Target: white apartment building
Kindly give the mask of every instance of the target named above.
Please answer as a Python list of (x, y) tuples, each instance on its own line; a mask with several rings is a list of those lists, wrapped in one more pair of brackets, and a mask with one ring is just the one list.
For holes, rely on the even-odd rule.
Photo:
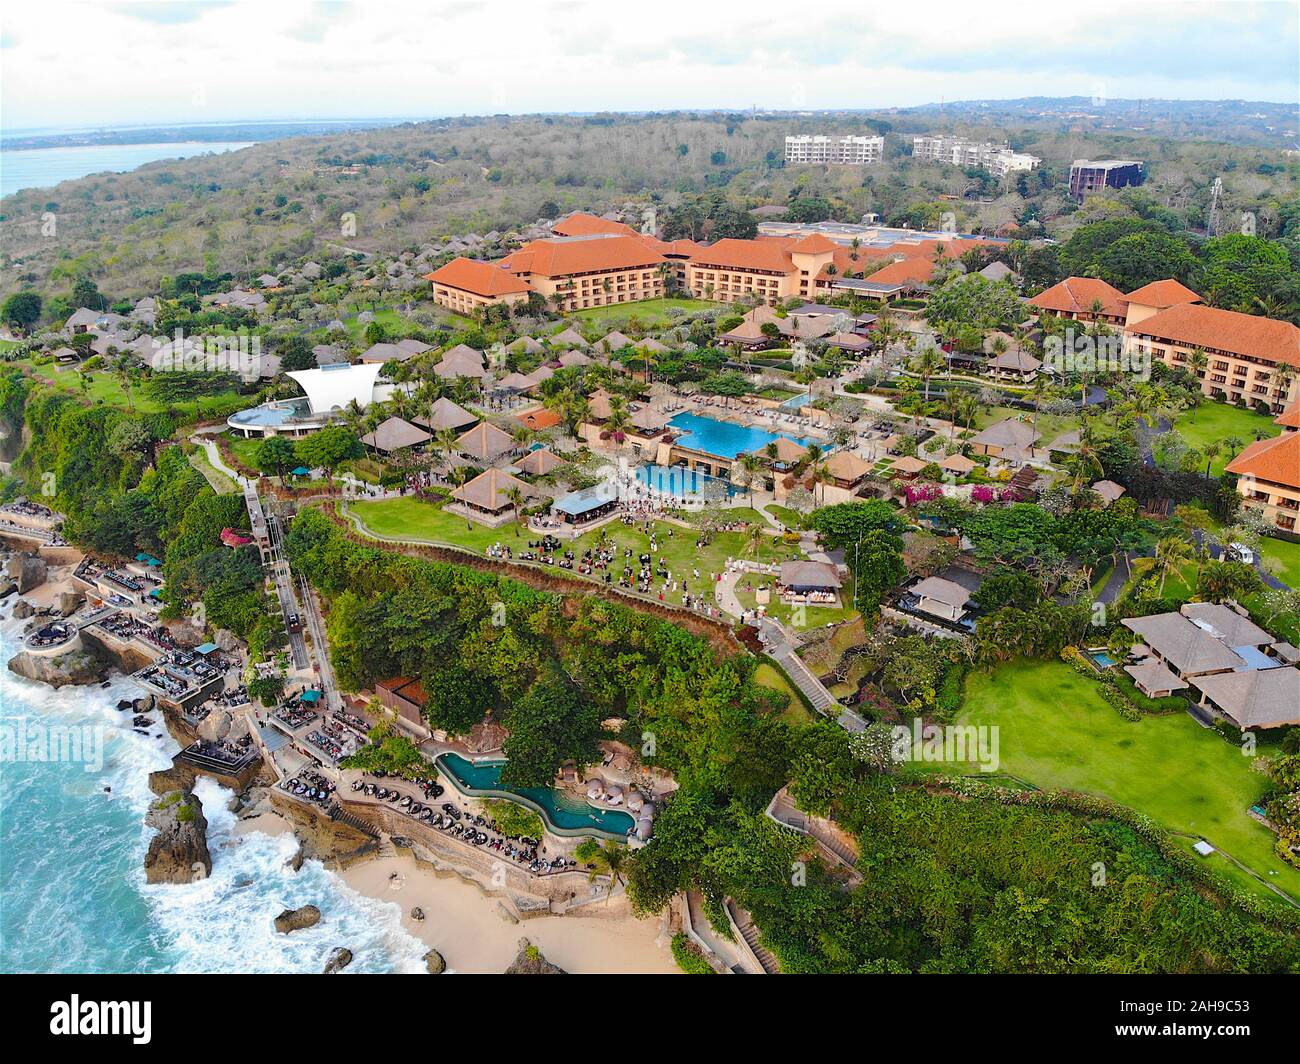
[(883, 157), (884, 136), (858, 136), (796, 135), (785, 137), (785, 159), (786, 163), (799, 164), (865, 165), (881, 162)]
[(940, 136), (916, 136), (913, 141), (913, 157), (934, 160), (957, 166), (986, 169), (995, 176), (1002, 177), (1009, 173), (1032, 170), (1040, 164), (1041, 159), (1032, 155), (1012, 151), (1006, 143), (999, 144), (991, 141), (979, 142), (960, 137)]

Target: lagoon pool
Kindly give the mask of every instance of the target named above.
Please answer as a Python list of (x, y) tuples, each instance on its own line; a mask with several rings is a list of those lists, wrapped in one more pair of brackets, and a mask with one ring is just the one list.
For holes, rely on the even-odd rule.
[(731, 460), (742, 454), (757, 452), (783, 435), (804, 446), (815, 444), (825, 447), (815, 438), (799, 437), (784, 433), (774, 433), (760, 427), (749, 427), (693, 413), (682, 413), (672, 418), (669, 424), (683, 435), (676, 441), (677, 445)]
[(654, 464), (637, 466), (636, 477), (638, 482), (657, 492), (677, 498), (686, 498), (700, 495), (710, 482), (723, 484), (729, 497), (743, 494), (745, 489), (722, 478), (717, 478), (679, 466), (667, 467)]
[(278, 427), (294, 420), (302, 420), (310, 415), (310, 407), (306, 398), (288, 401), (277, 401), (252, 407), (229, 415), (228, 424), (235, 426)]
[(543, 817), (548, 827), (557, 834), (566, 836), (593, 835), (622, 839), (636, 826), (631, 815), (623, 811), (598, 809), (552, 788), (511, 788), (500, 785), (500, 772), (506, 761), (498, 760), (472, 762), (454, 753), (447, 752), (439, 755), (434, 762), (461, 792), (473, 797), (490, 797), (511, 800), (531, 809)]

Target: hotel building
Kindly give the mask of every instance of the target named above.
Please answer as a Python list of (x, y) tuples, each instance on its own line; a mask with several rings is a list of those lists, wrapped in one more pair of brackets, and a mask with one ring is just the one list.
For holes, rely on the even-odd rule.
[(1087, 195), (1109, 188), (1116, 189), (1141, 185), (1145, 178), (1144, 164), (1140, 161), (1111, 159), (1098, 161), (1076, 160), (1072, 163), (1069, 182), (1071, 196), (1081, 203)]
[(1042, 163), (1039, 157), (1013, 151), (1006, 142), (999, 144), (991, 141), (979, 142), (960, 137), (936, 136), (918, 136), (913, 138), (913, 157), (947, 163), (956, 166), (985, 169), (999, 178), (1013, 172), (1030, 171)]
[(867, 165), (880, 162), (883, 158), (884, 136), (862, 136), (792, 135), (785, 138), (785, 160), (788, 164)]
[(1300, 511), (1300, 401), (1290, 406), (1274, 420), (1282, 427), (1282, 435), (1252, 443), (1227, 465), (1226, 471), (1238, 475), (1237, 488), (1245, 505), (1260, 511), (1268, 522), (1282, 531), (1295, 532)]
[[(1125, 295), (1100, 279), (1070, 277), (1032, 298), (1029, 303), (1039, 312), (1089, 323), (1098, 321), (1122, 330), (1127, 351), (1146, 353), (1170, 367), (1193, 372), (1200, 381), (1202, 394), (1233, 403), (1264, 404), (1275, 414), (1300, 398), (1300, 329), (1288, 322), (1204, 306), (1196, 293), (1172, 278), (1154, 282)], [(1207, 364), (1197, 367), (1194, 352), (1203, 352)]]

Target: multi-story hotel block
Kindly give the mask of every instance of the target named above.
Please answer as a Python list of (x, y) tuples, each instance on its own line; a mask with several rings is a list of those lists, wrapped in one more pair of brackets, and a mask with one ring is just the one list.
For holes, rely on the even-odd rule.
[(1071, 195), (1081, 204), (1087, 195), (1107, 188), (1118, 189), (1141, 185), (1145, 178), (1144, 164), (1139, 160), (1076, 160), (1072, 163), (1069, 183)]
[(1300, 511), (1300, 403), (1295, 403), (1274, 420), (1282, 427), (1282, 435), (1252, 443), (1227, 465), (1226, 471), (1238, 475), (1237, 488), (1245, 505), (1259, 510), (1270, 524), (1284, 531), (1295, 532)]
[(1015, 152), (1005, 143), (999, 144), (991, 141), (979, 142), (960, 137), (938, 136), (918, 136), (913, 138), (913, 158), (932, 160), (969, 168), (985, 169), (999, 178), (1013, 172), (1030, 171), (1042, 163), (1040, 158), (1029, 154)]
[(928, 270), (937, 254), (956, 255), (987, 242), (967, 236), (892, 242), (881, 246), (845, 246), (820, 233), (720, 240), (707, 247), (688, 240), (666, 241), (636, 233), (625, 226), (588, 215), (574, 215), (557, 224), (553, 231), (562, 235), (533, 241), (496, 263), (457, 259), (428, 275), (436, 302), (463, 314), (493, 303), (516, 302), (536, 291), (554, 308), (567, 311), (658, 298), (672, 285), (701, 298), (725, 302), (757, 302), (769, 304), (792, 298), (814, 299), (834, 294), (847, 275), (871, 272), (883, 260), (924, 260)]
[(785, 161), (790, 164), (867, 165), (880, 162), (883, 158), (884, 136), (862, 136), (792, 135), (785, 138)]
[(1196, 293), (1173, 279), (1154, 282), (1126, 295), (1099, 279), (1071, 277), (1033, 297), (1029, 303), (1040, 312), (1091, 323), (1097, 321), (1122, 329), (1127, 351), (1149, 353), (1152, 359), (1197, 375), (1204, 395), (1235, 403), (1264, 404), (1275, 414), (1300, 398), (1300, 329), (1288, 322), (1204, 306)]

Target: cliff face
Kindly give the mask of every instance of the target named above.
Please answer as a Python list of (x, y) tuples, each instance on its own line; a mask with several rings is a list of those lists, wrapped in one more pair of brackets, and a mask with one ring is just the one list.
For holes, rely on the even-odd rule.
[(525, 937), (519, 940), (519, 953), (504, 974), (567, 974), (564, 970), (546, 959), (542, 953)]
[(45, 683), (56, 688), (66, 685), (82, 685), (98, 682), (104, 670), (104, 665), (100, 660), (83, 650), (76, 650), (54, 657), (36, 656), (23, 650), (8, 661), (8, 668), (13, 672), (29, 679)]
[(146, 880), (150, 883), (186, 884), (205, 878), (211, 872), (212, 864), (206, 837), (206, 822), (199, 799), (187, 790), (174, 790), (165, 794), (152, 805), (146, 817), (146, 823), (158, 832), (151, 841), (145, 859)]

